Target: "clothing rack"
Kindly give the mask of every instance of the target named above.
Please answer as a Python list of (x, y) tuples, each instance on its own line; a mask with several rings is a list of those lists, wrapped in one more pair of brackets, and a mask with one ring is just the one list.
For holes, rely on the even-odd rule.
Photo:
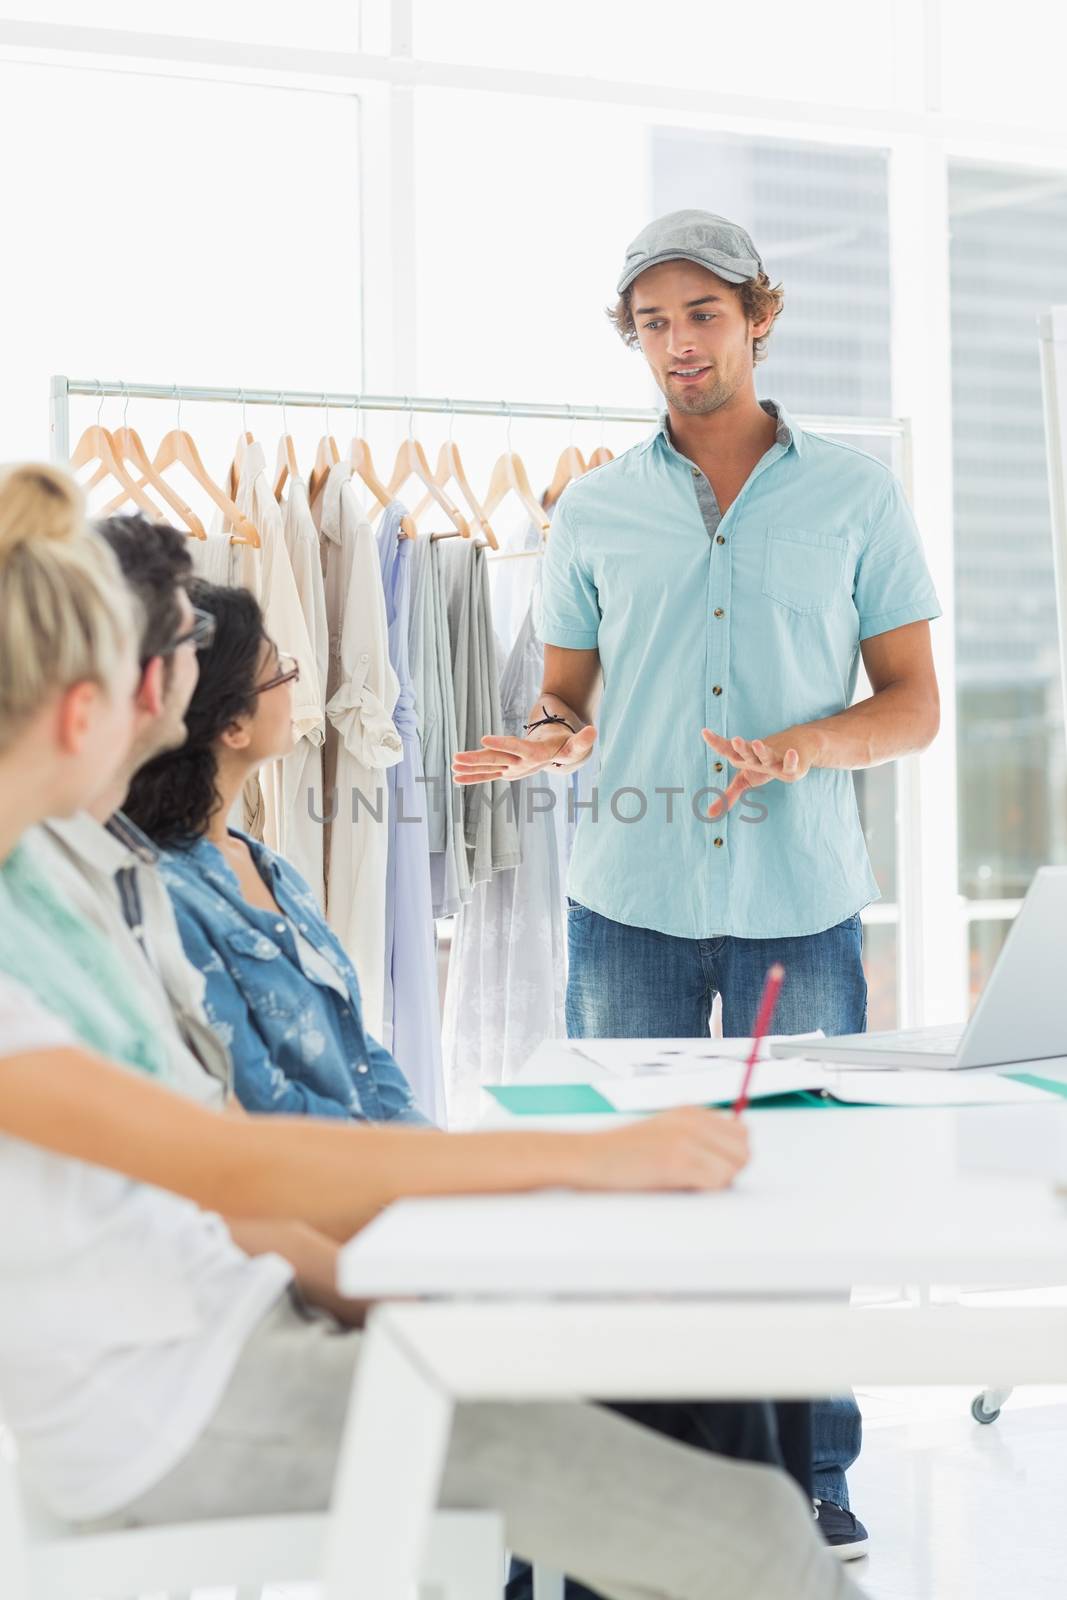
[[(658, 424), (661, 413), (657, 408), (625, 408), (565, 403), (559, 404), (328, 392), (315, 392), (176, 384), (153, 384), (53, 375), (50, 385), (50, 439), (52, 460), (65, 465), (70, 457), (70, 397), (146, 399), (181, 405), (182, 401), (217, 403), (235, 406), (306, 407), (311, 409), (477, 416), (612, 423)], [(922, 982), (921, 917), (922, 896), (918, 857), (905, 844), (921, 832), (920, 793), (915, 760), (900, 763), (897, 796), (897, 835), (900, 846), (898, 893), (901, 945), (898, 957), (898, 987), (905, 1019), (915, 1015)], [(898, 472), (910, 500), (913, 482), (912, 435), (909, 420), (900, 418), (797, 414), (795, 421), (807, 431), (846, 437), (895, 439), (899, 451)], [(517, 552), (494, 559), (516, 559)]]
[[(50, 387), (50, 435), (52, 460), (64, 464), (70, 457), (70, 397), (75, 396), (99, 399), (113, 398), (168, 401), (180, 408), (182, 402), (217, 403), (236, 406), (303, 407), (324, 411), (381, 412), (498, 417), (510, 422), (513, 418), (610, 423), (656, 424), (661, 414), (657, 408), (615, 407), (584, 404), (525, 402), (410, 396), (217, 387), (182, 384), (151, 384), (53, 375)], [(836, 416), (797, 416), (797, 423), (809, 431), (868, 437), (889, 437), (901, 440), (907, 449), (908, 425), (903, 419)]]

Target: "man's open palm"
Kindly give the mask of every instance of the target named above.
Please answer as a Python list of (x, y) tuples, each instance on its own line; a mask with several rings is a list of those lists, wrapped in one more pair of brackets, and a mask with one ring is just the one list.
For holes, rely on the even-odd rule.
[(481, 750), (457, 752), (452, 767), (454, 783), (461, 786), (499, 780), (512, 782), (548, 767), (566, 771), (573, 770), (587, 759), (596, 742), (596, 729), (591, 723), (574, 735), (567, 730), (537, 739), (497, 735), (484, 735)]
[(713, 751), (740, 769), (722, 796), (714, 801), (706, 814), (712, 819), (728, 813), (746, 791), (775, 780), (787, 783), (793, 783), (806, 776), (811, 766), (810, 758), (788, 742), (788, 735), (780, 735), (766, 741), (758, 739), (748, 741), (740, 737), (727, 739), (704, 728), (701, 735)]

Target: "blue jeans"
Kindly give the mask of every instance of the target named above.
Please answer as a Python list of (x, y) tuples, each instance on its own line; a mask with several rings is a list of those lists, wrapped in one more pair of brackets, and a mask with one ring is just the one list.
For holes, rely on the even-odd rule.
[[(820, 1028), (828, 1035), (865, 1031), (867, 1016), (867, 987), (861, 960), (862, 934), (859, 914), (815, 935), (760, 940), (725, 937), (694, 940), (618, 923), (572, 901), (568, 902), (569, 971), (566, 1008), (567, 1033), (571, 1038), (694, 1038), (707, 1036), (714, 996), (721, 994), (724, 1036), (745, 1036), (751, 1034), (766, 972), (776, 959), (787, 971), (773, 1022), (774, 1032), (797, 1033)], [(855, 1399), (849, 1397), (815, 1403), (813, 1421), (813, 1476), (815, 1496), (848, 1506), (845, 1472), (860, 1453), (862, 1425)]]

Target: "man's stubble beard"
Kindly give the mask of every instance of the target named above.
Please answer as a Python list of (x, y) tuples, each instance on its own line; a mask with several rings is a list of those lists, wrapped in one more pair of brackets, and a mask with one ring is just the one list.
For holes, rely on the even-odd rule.
[(739, 386), (719, 376), (705, 389), (702, 385), (699, 391), (685, 385), (674, 385), (668, 377), (665, 382), (664, 393), (670, 404), (679, 412), (695, 415), (711, 414), (730, 402), (734, 397)]

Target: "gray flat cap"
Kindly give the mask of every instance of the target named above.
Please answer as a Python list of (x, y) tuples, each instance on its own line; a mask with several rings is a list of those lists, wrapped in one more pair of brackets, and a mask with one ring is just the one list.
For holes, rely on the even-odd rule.
[(729, 283), (741, 283), (756, 276), (763, 270), (761, 260), (749, 235), (744, 229), (724, 218), (701, 210), (689, 209), (671, 213), (652, 222), (636, 237), (627, 249), (624, 269), (617, 286), (620, 295), (648, 268), (670, 260), (684, 259), (706, 268)]

